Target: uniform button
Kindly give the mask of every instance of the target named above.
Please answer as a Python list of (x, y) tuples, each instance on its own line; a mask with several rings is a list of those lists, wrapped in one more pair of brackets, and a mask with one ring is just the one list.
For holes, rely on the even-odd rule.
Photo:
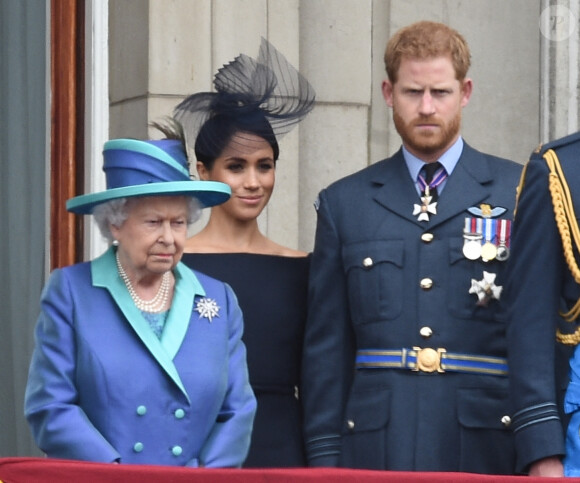
[(426, 232), (421, 235), (421, 240), (425, 243), (429, 243), (434, 240), (434, 236), (432, 233)]
[(422, 327), (419, 332), (422, 337), (424, 338), (428, 338), (432, 336), (433, 332), (431, 328), (426, 326), (424, 327)]
[(433, 284), (433, 280), (429, 278), (422, 278), (420, 282), (420, 287), (424, 290), (428, 290), (432, 288)]
[(138, 442), (134, 444), (133, 448), (134, 452), (138, 453), (143, 451), (144, 447), (143, 443), (139, 442)]
[(504, 427), (509, 427), (511, 424), (511, 419), (508, 415), (504, 415), (501, 419), (501, 423), (502, 423)]
[(353, 420), (348, 420), (347, 422), (347, 426), (349, 430), (353, 430), (355, 426), (355, 424)]
[(185, 416), (185, 412), (182, 408), (178, 409), (174, 412), (174, 415), (176, 419), (181, 419)]
[(183, 451), (181, 447), (177, 445), (173, 447), (171, 451), (174, 456), (179, 456), (181, 455)]
[(362, 263), (365, 268), (368, 268), (373, 266), (373, 262), (372, 258), (368, 257), (366, 257), (363, 261)]
[(142, 405), (141, 405), (139, 406), (138, 406), (136, 411), (139, 416), (142, 416), (146, 414), (147, 410), (146, 406)]

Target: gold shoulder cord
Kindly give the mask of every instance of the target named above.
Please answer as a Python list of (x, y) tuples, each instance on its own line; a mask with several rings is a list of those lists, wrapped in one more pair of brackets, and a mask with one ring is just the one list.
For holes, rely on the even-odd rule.
[[(555, 215), (555, 219), (561, 238), (566, 262), (575, 281), (580, 285), (580, 269), (574, 255), (574, 247), (580, 252), (580, 229), (575, 214), (571, 194), (556, 153), (552, 150), (548, 150), (543, 156), (550, 170), (549, 185)], [(557, 342), (567, 345), (578, 345), (580, 341), (580, 326), (573, 334), (564, 334), (558, 329), (556, 335)], [(580, 315), (580, 298), (568, 312), (559, 314), (568, 322), (574, 322)]]
[(519, 183), (516, 189), (516, 198), (514, 210), (514, 218), (515, 218), (517, 211), (519, 199), (520, 196), (525, 184), (525, 177), (528, 165), (528, 163), (526, 163), (523, 168), (520, 177)]

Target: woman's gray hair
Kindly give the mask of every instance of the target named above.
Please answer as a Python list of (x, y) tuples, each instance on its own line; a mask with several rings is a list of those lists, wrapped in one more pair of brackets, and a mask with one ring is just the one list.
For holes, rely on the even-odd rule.
[[(119, 227), (125, 222), (129, 215), (127, 204), (129, 198), (125, 197), (111, 200), (107, 202), (97, 205), (93, 210), (93, 216), (103, 237), (111, 244), (114, 239), (110, 229), (111, 225)], [(196, 198), (187, 196), (187, 224), (191, 225), (200, 218), (202, 208), (199, 202)]]

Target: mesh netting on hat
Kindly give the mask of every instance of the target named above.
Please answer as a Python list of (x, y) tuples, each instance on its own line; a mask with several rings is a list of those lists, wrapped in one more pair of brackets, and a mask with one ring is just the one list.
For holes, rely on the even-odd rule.
[(174, 117), (183, 125), (188, 145), (194, 147), (198, 160), (215, 159), (231, 141), (244, 143), (244, 132), (262, 137), (272, 145), (276, 159), (278, 154), (277, 140), (287, 133), (314, 108), (315, 92), (310, 84), (266, 39), (262, 38), (259, 54), (255, 60), (244, 54), (240, 54), (231, 62), (219, 69), (214, 79), (215, 92), (203, 92), (194, 94), (188, 97), (175, 108)]

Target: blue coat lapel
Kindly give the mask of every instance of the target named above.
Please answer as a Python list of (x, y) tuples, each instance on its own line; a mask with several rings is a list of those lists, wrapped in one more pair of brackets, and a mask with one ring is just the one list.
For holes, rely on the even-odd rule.
[(172, 304), (161, 339), (161, 343), (168, 355), (173, 359), (179, 350), (188, 328), (190, 319), (193, 312), (193, 305), (195, 296), (205, 296), (205, 292), (192, 270), (180, 262), (175, 268), (174, 271), (176, 282)]
[(124, 283), (118, 274), (113, 249), (111, 248), (101, 256), (91, 262), (92, 282), (94, 286), (103, 287), (107, 289), (139, 338), (156, 360), (189, 400), (189, 398), (173, 361), (184, 339), (188, 329), (193, 307), (194, 298), (196, 294), (204, 296), (205, 292), (193, 272), (180, 262), (174, 270), (176, 282), (172, 305), (166, 323), (161, 340), (161, 342), (155, 335), (147, 322), (135, 305)]

